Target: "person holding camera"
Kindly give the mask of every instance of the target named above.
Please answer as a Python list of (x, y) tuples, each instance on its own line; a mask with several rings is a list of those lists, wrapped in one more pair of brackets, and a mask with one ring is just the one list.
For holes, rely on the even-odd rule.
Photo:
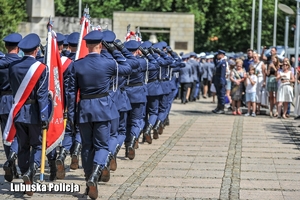
[(277, 107), (278, 113), (278, 117), (280, 120), (281, 116), (281, 110), (283, 104), (283, 111), (282, 118), (286, 119), (287, 118), (286, 115), (288, 107), (288, 103), (293, 101), (293, 89), (290, 84), (292, 83), (290, 82), (294, 82), (294, 77), (290, 69), (291, 65), (290, 65), (289, 61), (285, 60), (283, 63), (282, 70), (277, 75), (276, 80), (279, 81), (280, 79), (280, 85), (278, 89), (277, 95), (278, 109)]
[(277, 49), (276, 47), (272, 47), (270, 53), (267, 55), (265, 55), (265, 51), (267, 48), (268, 47), (264, 46), (261, 54), (261, 59), (268, 62), (266, 63), (269, 64), (272, 62), (272, 57), (277, 55)]

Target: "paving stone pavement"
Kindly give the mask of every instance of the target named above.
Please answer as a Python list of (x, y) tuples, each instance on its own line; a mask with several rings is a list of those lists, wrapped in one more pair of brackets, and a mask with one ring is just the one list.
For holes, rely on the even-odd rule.
[[(128, 199), (132, 200), (145, 199), (174, 199), (178, 200), (191, 199), (269, 199), (300, 200), (300, 134), (298, 126), (300, 122), (291, 118), (287, 120), (272, 118), (265, 116), (250, 117), (226, 115), (217, 115), (210, 112), (217, 105), (210, 103), (211, 99), (200, 99), (200, 101), (180, 105), (179, 99), (174, 101), (170, 115), (170, 126), (166, 127), (163, 134), (150, 145), (140, 143), (139, 148), (136, 152), (136, 157), (132, 161), (124, 157), (124, 147), (120, 151), (118, 157), (118, 168), (115, 172), (111, 172), (111, 180), (107, 183), (99, 183), (99, 199), (119, 200)], [(1, 143), (0, 164), (0, 199), (40, 199), (44, 198), (55, 199), (90, 199), (84, 194), (85, 186), (82, 168), (76, 171), (68, 169), (66, 180), (58, 180), (53, 183), (80, 184), (80, 192), (36, 192), (31, 198), (19, 192), (11, 192), (11, 184), (4, 181), (2, 165), (5, 161), (4, 151)], [(15, 179), (14, 183), (22, 182), (21, 179)], [(48, 169), (46, 169), (46, 179), (48, 176)], [(48, 180), (43, 184), (49, 184)]]

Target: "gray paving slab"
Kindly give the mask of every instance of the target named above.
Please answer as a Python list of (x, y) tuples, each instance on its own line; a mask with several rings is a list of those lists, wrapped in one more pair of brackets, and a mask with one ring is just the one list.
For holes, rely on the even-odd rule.
[[(226, 115), (217, 115), (210, 112), (216, 104), (210, 104), (210, 99), (201, 100), (183, 105), (177, 99), (173, 104), (171, 112), (169, 116), (171, 124), (164, 129), (164, 133), (150, 145), (143, 144), (141, 140), (134, 161), (124, 158), (124, 146), (120, 151), (118, 158), (118, 169), (111, 173), (111, 180), (107, 183), (100, 182), (98, 186), (99, 192), (99, 199), (108, 199), (113, 200), (126, 199), (172, 199), (176, 200), (199, 199), (279, 199), (289, 200), (299, 199), (300, 193), (300, 137), (299, 122), (292, 119), (284, 120), (272, 119), (267, 116), (250, 117)], [(68, 170), (66, 180), (56, 180), (54, 183), (79, 184), (80, 192), (67, 192), (63, 191), (51, 192), (36, 192), (31, 198), (20, 192), (12, 192), (10, 183), (4, 182), (2, 165), (0, 165), (0, 199), (41, 199), (45, 198), (52, 199), (90, 199), (84, 194), (85, 186), (83, 169), (73, 170)], [(1, 143), (0, 163), (5, 163), (3, 148)], [(13, 183), (20, 183), (22, 179), (15, 179)], [(46, 179), (48, 176), (48, 169), (46, 169)], [(47, 180), (44, 184), (50, 184)]]

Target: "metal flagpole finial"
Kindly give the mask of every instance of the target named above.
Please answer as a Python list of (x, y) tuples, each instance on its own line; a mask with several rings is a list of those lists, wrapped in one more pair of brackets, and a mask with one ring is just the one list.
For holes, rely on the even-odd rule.
[(130, 26), (132, 25), (128, 24), (127, 28), (127, 32), (130, 32)]
[(89, 18), (90, 18), (89, 12), (89, 8), (87, 4), (85, 9), (84, 7), (84, 17)]
[(50, 15), (49, 20), (47, 26), (48, 31), (51, 31), (53, 26), (54, 21), (53, 21), (51, 16)]

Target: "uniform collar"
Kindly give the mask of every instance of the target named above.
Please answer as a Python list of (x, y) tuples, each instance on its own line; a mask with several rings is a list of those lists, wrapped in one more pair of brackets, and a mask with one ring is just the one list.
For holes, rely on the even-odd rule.
[(30, 58), (34, 58), (35, 60), (35, 57), (31, 55), (24, 55), (24, 59), (25, 57)]
[(8, 53), (4, 55), (7, 57), (19, 57), (18, 54), (14, 53)]

